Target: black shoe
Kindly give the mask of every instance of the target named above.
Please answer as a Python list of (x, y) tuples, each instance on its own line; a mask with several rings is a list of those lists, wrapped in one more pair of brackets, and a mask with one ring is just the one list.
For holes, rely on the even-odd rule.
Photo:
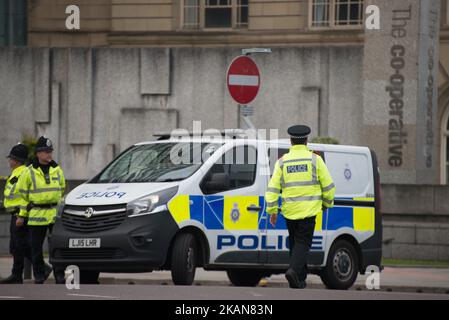
[(0, 284), (23, 284), (23, 280), (22, 277), (14, 275), (10, 275), (9, 277), (4, 279), (0, 280)]
[(38, 279), (33, 282), (36, 284), (44, 284), (45, 280), (43, 279)]
[(45, 263), (45, 270), (44, 281), (47, 280), (53, 270), (51, 266)]
[(300, 283), (298, 287), (298, 289), (304, 289), (308, 286), (307, 285), (305, 281), (300, 281)]
[(292, 288), (300, 288), (301, 284), (302, 285), (300, 281), (299, 280), (297, 273), (292, 269), (288, 269), (286, 273), (285, 272), (285, 276), (289, 283), (289, 287)]

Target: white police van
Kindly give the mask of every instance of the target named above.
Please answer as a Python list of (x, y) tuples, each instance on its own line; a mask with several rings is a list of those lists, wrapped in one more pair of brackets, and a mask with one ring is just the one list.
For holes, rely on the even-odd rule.
[[(148, 272), (154, 270), (171, 270), (173, 282), (178, 285), (189, 285), (193, 283), (196, 267), (202, 267), (206, 270), (226, 270), (231, 282), (237, 286), (255, 286), (262, 277), (287, 271), (289, 258), (288, 245), (288, 233), (284, 218), (280, 214), (276, 226), (272, 227), (265, 211), (264, 195), (275, 161), (290, 149), (290, 142), (240, 139), (209, 140), (192, 138), (188, 140), (165, 139), (136, 144), (127, 149), (95, 177), (71, 191), (60, 205), (50, 245), (50, 262), (57, 267), (76, 265), (81, 269), (81, 283), (96, 283), (100, 272)], [(308, 272), (318, 274), (328, 288), (343, 289), (351, 287), (359, 272), (363, 274), (369, 265), (381, 265), (382, 233), (378, 168), (375, 154), (367, 147), (309, 144), (309, 148), (323, 157), (336, 184), (335, 206), (317, 216), (312, 248), (308, 260)], [(190, 161), (173, 161), (173, 156), (186, 155)]]

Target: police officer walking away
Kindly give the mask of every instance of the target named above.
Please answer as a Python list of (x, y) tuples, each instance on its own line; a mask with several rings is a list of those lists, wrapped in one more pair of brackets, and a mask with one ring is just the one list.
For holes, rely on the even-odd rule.
[(4, 206), (7, 213), (11, 214), (10, 235), (10, 252), (13, 256), (13, 266), (11, 275), (7, 278), (0, 281), (1, 284), (19, 284), (23, 283), (24, 258), (31, 260), (29, 243), (28, 240), (28, 230), (26, 226), (16, 227), (16, 220), (21, 208), (25, 208), (26, 204), (19, 194), (17, 183), (20, 176), (26, 168), (25, 162), (26, 163), (28, 156), (28, 148), (23, 144), (19, 143), (12, 148), (8, 157), (9, 165), (12, 170), (11, 176), (7, 179), (4, 191)]
[(332, 178), (322, 158), (309, 150), (307, 146), (308, 136), (312, 130), (307, 126), (296, 125), (288, 129), (292, 146), (288, 152), (276, 162), (272, 178), (269, 183), (265, 197), (267, 204), (267, 212), (270, 216), (270, 223), (274, 226), (276, 225), (278, 209), (278, 201), (280, 194), (282, 199), (282, 213), (285, 218), (289, 234), (290, 264), (285, 276), (289, 283), (290, 288), (297, 288), (302, 289), (306, 287), (307, 267), (307, 258), (312, 243), (316, 216), (325, 208), (333, 207), (335, 188)]
[[(63, 172), (60, 166), (53, 160), (52, 156), (53, 148), (51, 140), (43, 136), (38, 139), (35, 150), (36, 157), (32, 164), (24, 171), (18, 182), (19, 192), (27, 208), (21, 208), (17, 222), (17, 226), (22, 226), (27, 218), (30, 233), (31, 245), (31, 253), (35, 283), (39, 284), (43, 284), (46, 279), (43, 255), (43, 244), (48, 231), (50, 234), (56, 218), (58, 201), (63, 197), (65, 186), (65, 180)], [(56, 283), (64, 283), (64, 273), (60, 270), (54, 270)]]

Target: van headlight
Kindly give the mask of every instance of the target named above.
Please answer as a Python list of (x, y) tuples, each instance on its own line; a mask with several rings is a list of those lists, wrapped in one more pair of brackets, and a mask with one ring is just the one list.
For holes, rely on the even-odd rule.
[(160, 191), (143, 197), (135, 200), (127, 204), (127, 212), (129, 217), (136, 217), (144, 215), (151, 214), (168, 210), (167, 205), (168, 201), (175, 196), (178, 190), (177, 186), (171, 188)]

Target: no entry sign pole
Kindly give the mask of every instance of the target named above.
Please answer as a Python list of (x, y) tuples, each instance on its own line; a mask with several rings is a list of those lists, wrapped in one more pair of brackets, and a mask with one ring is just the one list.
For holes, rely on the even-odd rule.
[(234, 59), (229, 66), (227, 74), (227, 87), (233, 99), (238, 103), (239, 113), (243, 118), (244, 121), (249, 128), (254, 130), (256, 129), (249, 117), (254, 113), (252, 106), (247, 105), (254, 100), (260, 88), (260, 75), (258, 67), (255, 63), (249, 56), (250, 54), (257, 53), (271, 53), (271, 48), (250, 48), (248, 49), (242, 49), (242, 55)]

